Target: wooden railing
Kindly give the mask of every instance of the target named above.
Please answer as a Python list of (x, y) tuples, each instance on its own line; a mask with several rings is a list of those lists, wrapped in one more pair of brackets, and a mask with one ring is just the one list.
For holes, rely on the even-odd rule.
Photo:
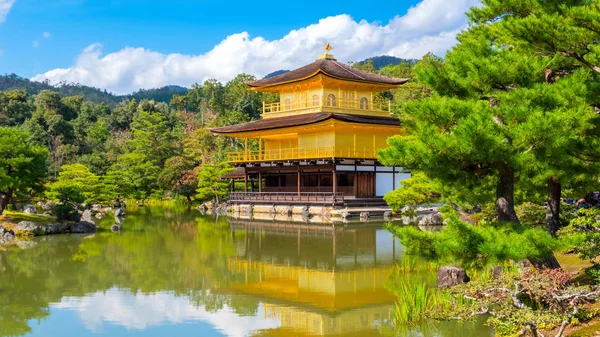
[(311, 100), (313, 99), (291, 100), (274, 103), (266, 104), (263, 105), (263, 114), (266, 114), (282, 112), (315, 108), (334, 108), (354, 110), (359, 110), (391, 113), (391, 102), (387, 100), (363, 101), (365, 100), (345, 99), (341, 99), (337, 96), (334, 100), (324, 97), (323, 99)]
[(344, 203), (344, 193), (342, 192), (335, 193), (319, 192), (303, 192), (299, 193), (285, 192), (231, 192), (229, 195), (229, 200), (236, 202), (253, 202), (257, 201), (266, 202), (304, 202), (335, 203)]
[(281, 161), (284, 160), (311, 159), (338, 158), (374, 159), (377, 157), (375, 148), (369, 147), (341, 147), (330, 146), (326, 147), (302, 148), (288, 148), (273, 150), (232, 152), (228, 153), (228, 162), (234, 163), (241, 162)]

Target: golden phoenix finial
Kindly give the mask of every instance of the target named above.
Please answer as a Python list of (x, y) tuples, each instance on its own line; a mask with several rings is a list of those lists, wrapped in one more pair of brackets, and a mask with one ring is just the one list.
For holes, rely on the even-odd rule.
[(327, 41), (324, 45), (324, 49), (327, 53), (328, 52), (334, 49), (330, 44), (331, 43), (327, 43)]

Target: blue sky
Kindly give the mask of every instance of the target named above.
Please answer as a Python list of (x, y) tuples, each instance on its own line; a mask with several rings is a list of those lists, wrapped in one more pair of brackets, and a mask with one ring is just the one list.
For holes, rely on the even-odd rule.
[(370, 56), (389, 54), (401, 57), (420, 57), (428, 51), (442, 54), (454, 44), (456, 33), (466, 25), (464, 13), (477, 0), (413, 0), (371, 3), (362, 1), (326, 2), (260, 1), (163, 0), (0, 0), (0, 73), (13, 73), (38, 80), (78, 82), (124, 93), (144, 87), (148, 88), (169, 84), (188, 85), (211, 78), (227, 81), (241, 71), (260, 76), (277, 69), (298, 67), (313, 60), (318, 54), (324, 41), (331, 42), (340, 61), (357, 61)]

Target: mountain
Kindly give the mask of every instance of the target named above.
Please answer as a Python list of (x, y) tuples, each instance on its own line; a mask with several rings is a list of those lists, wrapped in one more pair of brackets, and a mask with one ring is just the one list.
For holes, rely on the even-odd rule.
[(274, 77), (288, 72), (291, 70), (278, 70), (266, 75), (263, 79)]
[(169, 103), (174, 94), (185, 95), (189, 89), (184, 87), (175, 85), (170, 85), (159, 88), (153, 89), (142, 89), (128, 96), (134, 98), (138, 101), (143, 99), (147, 99), (162, 102)]
[(81, 96), (86, 100), (98, 103), (105, 103), (110, 106), (115, 106), (125, 99), (129, 99), (133, 98), (137, 100), (148, 99), (162, 102), (169, 103), (174, 94), (185, 94), (188, 89), (180, 86), (173, 85), (155, 89), (141, 90), (129, 95), (116, 95), (104, 90), (88, 86), (63, 82), (55, 86), (51, 85), (47, 81), (41, 82), (32, 81), (14, 74), (8, 75), (0, 75), (0, 91), (15, 89), (24, 89), (30, 94), (34, 95), (43, 90), (49, 90), (58, 92), (63, 96)]
[(378, 70), (386, 66), (391, 65), (397, 65), (403, 62), (414, 63), (415, 63), (419, 60), (413, 59), (404, 59), (392, 56), (388, 56), (386, 55), (384, 56), (376, 56), (357, 63), (361, 64), (361, 65), (368, 61), (372, 61), (375, 68)]

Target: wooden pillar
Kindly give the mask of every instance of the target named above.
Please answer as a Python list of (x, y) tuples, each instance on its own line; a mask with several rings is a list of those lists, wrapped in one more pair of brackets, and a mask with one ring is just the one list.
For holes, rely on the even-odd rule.
[(358, 197), (358, 175), (356, 162), (355, 160), (354, 168), (355, 166), (354, 175), (354, 193), (355, 197)]
[(244, 186), (244, 192), (247, 193), (248, 193), (248, 175), (246, 171), (245, 170), (244, 184), (245, 188)]
[(263, 159), (262, 148), (262, 139), (263, 138), (259, 137), (259, 160), (262, 160)]
[(262, 193), (262, 172), (259, 172), (258, 181), (258, 189), (259, 193)]
[(333, 175), (333, 194), (335, 197), (335, 195), (337, 191), (337, 179), (336, 166), (334, 162), (333, 167), (333, 171), (332, 169)]
[(298, 196), (302, 195), (301, 194), (301, 175), (300, 166), (298, 163), (297, 174), (297, 184)]
[(245, 138), (245, 160), (248, 160), (248, 138)]
[(373, 185), (373, 191), (372, 196), (375, 197), (377, 196), (376, 189), (376, 180), (377, 166), (374, 165), (373, 178), (373, 182), (372, 187)]

